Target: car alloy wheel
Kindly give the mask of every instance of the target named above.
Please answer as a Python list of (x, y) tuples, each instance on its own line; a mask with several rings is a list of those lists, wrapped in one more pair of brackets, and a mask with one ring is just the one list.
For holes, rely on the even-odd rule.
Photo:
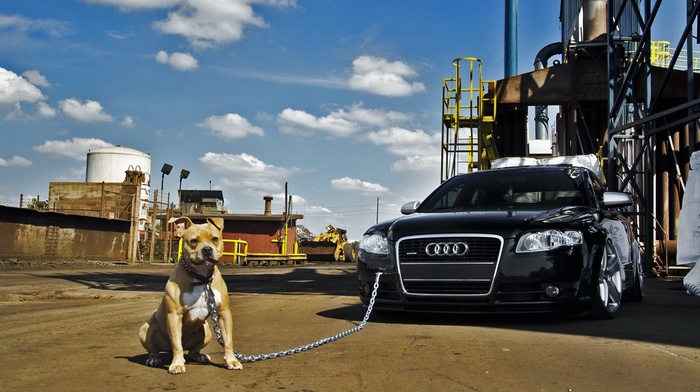
[(608, 237), (600, 259), (600, 267), (595, 284), (595, 289), (593, 293), (593, 300), (591, 312), (591, 316), (596, 319), (608, 319), (613, 317), (619, 311), (622, 294), (622, 275), (620, 262), (611, 239)]

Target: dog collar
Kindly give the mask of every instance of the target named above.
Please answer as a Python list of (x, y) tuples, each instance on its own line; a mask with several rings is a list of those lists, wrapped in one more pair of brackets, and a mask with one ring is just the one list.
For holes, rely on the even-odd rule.
[(201, 285), (211, 283), (213, 276), (207, 277), (200, 274), (195, 271), (189, 266), (187, 264), (184, 259), (184, 257), (181, 257), (180, 262), (183, 267), (190, 276), (195, 279), (199, 281), (191, 283), (194, 285)]

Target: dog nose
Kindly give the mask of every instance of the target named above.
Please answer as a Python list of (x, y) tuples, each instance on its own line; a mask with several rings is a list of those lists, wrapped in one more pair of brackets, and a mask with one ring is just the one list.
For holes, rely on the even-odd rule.
[(211, 246), (207, 246), (202, 248), (202, 252), (203, 256), (208, 257), (210, 257), (213, 253), (213, 249)]

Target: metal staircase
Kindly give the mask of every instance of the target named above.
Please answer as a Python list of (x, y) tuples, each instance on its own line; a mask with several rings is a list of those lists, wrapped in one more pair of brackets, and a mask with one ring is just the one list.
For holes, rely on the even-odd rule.
[(477, 170), (489, 169), (490, 161), (498, 156), (493, 139), (493, 130), (496, 117), (496, 102), (494, 96), (496, 80), (482, 80), (482, 61), (476, 58), (464, 57), (453, 60), (455, 77), (443, 79), (442, 128), (441, 155), (441, 182), (456, 175)]

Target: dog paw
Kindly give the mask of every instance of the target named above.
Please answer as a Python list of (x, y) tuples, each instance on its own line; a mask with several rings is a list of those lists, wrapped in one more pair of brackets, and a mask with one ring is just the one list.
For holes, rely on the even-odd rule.
[(241, 370), (243, 367), (241, 363), (232, 355), (231, 357), (225, 356), (225, 360), (227, 364), (227, 368), (230, 370)]
[(191, 361), (196, 362), (202, 364), (206, 364), (211, 363), (211, 359), (209, 355), (207, 355), (199, 353), (194, 354), (189, 352), (188, 357)]
[(148, 359), (146, 361), (147, 366), (152, 367), (157, 367), (161, 365), (162, 363), (162, 361), (160, 357), (155, 355), (149, 355)]
[(178, 374), (185, 373), (186, 371), (185, 366), (183, 363), (182, 365), (176, 364), (171, 364), (168, 370), (169, 373), (172, 374)]

